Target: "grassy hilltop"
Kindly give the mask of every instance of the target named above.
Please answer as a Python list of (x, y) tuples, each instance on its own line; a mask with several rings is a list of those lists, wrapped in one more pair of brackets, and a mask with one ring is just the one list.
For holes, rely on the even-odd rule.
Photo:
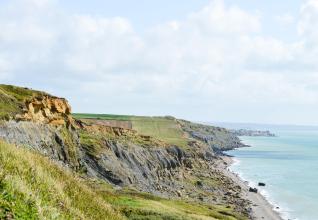
[(24, 105), (24, 101), (35, 96), (42, 95), (46, 93), (42, 92), (14, 86), (10, 85), (4, 85), (0, 84), (0, 119), (3, 119), (12, 117), (16, 115), (17, 114), (21, 113)]
[(78, 119), (91, 119), (112, 120), (127, 121), (132, 123), (132, 128), (140, 133), (140, 134), (147, 135), (160, 139), (170, 144), (174, 144), (180, 146), (187, 146), (187, 140), (184, 135), (184, 133), (174, 118), (169, 116), (165, 117), (157, 117), (135, 116), (123, 115), (101, 114), (73, 114), (74, 117)]

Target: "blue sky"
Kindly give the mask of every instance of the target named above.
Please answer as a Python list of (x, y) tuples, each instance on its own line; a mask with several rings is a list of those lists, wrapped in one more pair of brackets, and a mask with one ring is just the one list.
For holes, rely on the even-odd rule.
[(45, 90), (68, 99), (76, 112), (112, 113), (144, 115), (170, 115), (197, 121), (219, 121), (297, 124), (318, 124), (318, 118), (315, 111), (318, 107), (318, 65), (316, 61), (318, 54), (318, 0), (308, 0), (277, 1), (271, 0), (176, 0), (172, 1), (126, 0), (111, 1), (107, 0), (67, 0), (5, 0), (0, 2), (0, 77), (2, 83), (15, 84)]

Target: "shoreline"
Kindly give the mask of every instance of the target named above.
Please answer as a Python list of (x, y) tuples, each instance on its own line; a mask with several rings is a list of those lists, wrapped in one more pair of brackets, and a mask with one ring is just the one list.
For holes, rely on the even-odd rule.
[(219, 164), (220, 168), (224, 175), (233, 180), (236, 184), (240, 186), (242, 190), (241, 194), (242, 198), (247, 200), (251, 202), (250, 206), (251, 210), (251, 215), (252, 219), (259, 220), (265, 219), (266, 220), (283, 220), (283, 219), (279, 212), (275, 210), (275, 208), (263, 195), (258, 192), (258, 193), (249, 192), (249, 188), (248, 182), (247, 182), (242, 179), (235, 173), (229, 170), (229, 166), (230, 166), (234, 163), (233, 158), (233, 157), (226, 155), (225, 155), (220, 156), (220, 157), (224, 163)]

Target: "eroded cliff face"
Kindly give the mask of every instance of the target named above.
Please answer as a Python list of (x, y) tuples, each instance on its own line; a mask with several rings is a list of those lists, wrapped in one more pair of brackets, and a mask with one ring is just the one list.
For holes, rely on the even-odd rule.
[(71, 107), (66, 99), (46, 95), (44, 96), (35, 97), (25, 101), (24, 113), (16, 116), (16, 120), (37, 122), (46, 124), (57, 125), (65, 125), (69, 126), (69, 125), (73, 124), (73, 120), (71, 116)]
[(182, 128), (191, 138), (187, 147), (180, 147), (167, 144), (152, 137), (139, 134), (130, 129), (111, 127), (104, 124), (75, 121), (71, 115), (71, 107), (65, 99), (55, 97), (47, 95), (43, 95), (30, 98), (25, 100), (25, 106), (22, 114), (16, 115), (15, 120), (5, 121), (0, 122), (0, 138), (17, 145), (31, 148), (77, 171), (81, 171), (85, 175), (106, 181), (118, 187), (132, 187), (140, 191), (147, 192), (166, 197), (178, 197), (184, 199), (217, 204), (231, 204), (242, 211), (246, 206), (246, 201), (238, 198), (241, 189), (214, 167), (218, 161), (214, 149), (218, 149), (216, 145), (220, 146), (224, 149), (235, 144), (237, 140), (224, 131), (201, 126), (185, 122), (181, 123)]
[(183, 120), (178, 120), (178, 122), (183, 131), (190, 137), (194, 139), (204, 143), (209, 146), (216, 152), (219, 152), (236, 149), (234, 148), (246, 147), (235, 134), (224, 128), (217, 127), (206, 125), (191, 122)]
[(49, 157), (54, 160), (62, 163), (66, 166), (79, 170), (81, 166), (80, 165), (80, 144), (78, 134), (74, 129), (67, 128), (66, 126), (61, 126), (57, 127), (52, 125), (29, 121), (22, 121), (18, 122), (14, 121), (2, 121), (0, 124), (0, 139), (13, 144), (29, 148)]

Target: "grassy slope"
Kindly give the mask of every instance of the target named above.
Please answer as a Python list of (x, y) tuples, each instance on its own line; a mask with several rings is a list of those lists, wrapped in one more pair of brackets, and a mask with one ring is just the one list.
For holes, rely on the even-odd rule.
[(122, 192), (118, 195), (119, 194), (104, 194), (105, 199), (113, 204), (114, 208), (115, 207), (123, 213), (130, 219), (173, 219), (177, 220), (198, 219), (220, 219), (224, 220), (247, 219), (233, 212), (231, 207), (216, 206), (212, 206), (178, 200), (168, 200), (156, 197), (148, 194), (144, 194), (132, 192), (126, 191), (128, 192)]
[(211, 206), (190, 203), (163, 199), (146, 194), (138, 193), (131, 190), (117, 191), (113, 190), (110, 186), (104, 183), (89, 180), (85, 180), (65, 170), (47, 158), (29, 150), (4, 143), (0, 141), (0, 219), (106, 219), (206, 219), (222, 219), (226, 220), (241, 219), (245, 218), (234, 213), (231, 207)]
[(21, 113), (24, 102), (27, 99), (40, 94), (45, 94), (42, 92), (36, 91), (24, 88), (8, 85), (6, 85), (0, 84), (0, 119), (2, 119), (12, 117), (19, 113)]
[(106, 219), (121, 219), (120, 215), (114, 211), (112, 207), (86, 185), (81, 179), (66, 171), (56, 165), (48, 159), (38, 154), (22, 148), (17, 148), (14, 146), (0, 142), (0, 219), (4, 219), (10, 215), (17, 219)]
[(183, 136), (183, 132), (179, 126), (176, 122), (172, 117), (155, 117), (133, 116), (121, 115), (99, 114), (73, 114), (74, 117), (79, 119), (84, 118), (100, 119), (109, 120), (114, 120), (131, 121), (134, 130), (137, 130), (140, 134), (147, 135), (157, 138), (166, 142), (170, 144), (174, 144), (180, 146), (187, 146), (187, 139)]

